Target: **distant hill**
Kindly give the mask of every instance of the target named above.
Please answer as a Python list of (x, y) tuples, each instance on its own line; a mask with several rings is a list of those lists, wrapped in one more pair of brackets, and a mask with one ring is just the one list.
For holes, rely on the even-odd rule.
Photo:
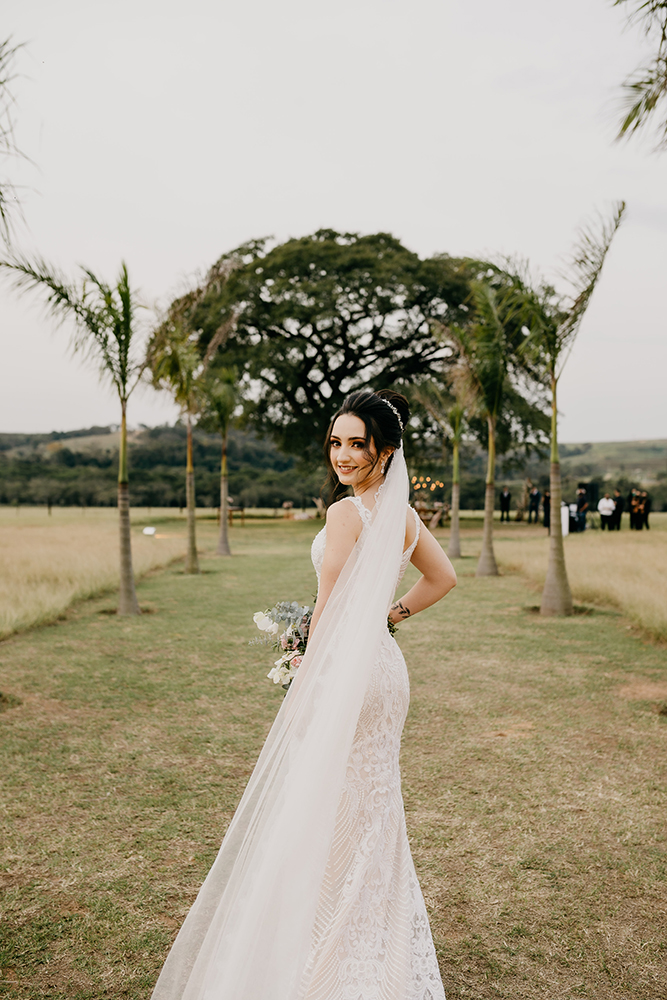
[(646, 487), (653, 486), (667, 477), (667, 440), (662, 440), (641, 440), (637, 441), (581, 444), (566, 444), (561, 446), (561, 464), (571, 475), (600, 477), (607, 482), (619, 477), (637, 480)]
[[(589, 485), (591, 499), (597, 502), (597, 497), (618, 488), (625, 494), (634, 486), (644, 488), (651, 494), (654, 509), (667, 511), (667, 440), (657, 439), (623, 442), (606, 442), (575, 444), (564, 444), (559, 447), (564, 500), (573, 501), (578, 485)], [(508, 484), (516, 498), (527, 477), (542, 490), (549, 488), (549, 461), (534, 458), (524, 464), (520, 479), (515, 472), (508, 476)], [(502, 471), (496, 479), (500, 486)], [(502, 470), (502, 461), (498, 464)]]
[[(64, 434), (0, 434), (0, 503), (43, 503), (95, 506), (113, 505), (116, 501), (117, 464), (119, 433), (116, 427), (94, 427)], [(230, 434), (228, 453), (231, 495), (235, 502), (250, 506), (279, 506), (287, 499), (298, 505), (312, 502), (312, 496), (319, 494), (323, 473), (301, 474), (296, 472), (294, 459), (279, 452), (272, 443), (234, 429)], [(128, 433), (132, 506), (185, 506), (185, 473), (186, 427), (177, 425), (136, 430)], [(195, 430), (193, 446), (198, 505), (215, 507), (219, 506), (221, 444), (219, 436)]]
[[(0, 434), (0, 503), (45, 503), (94, 506), (115, 504), (119, 431), (113, 426), (43, 434)], [(594, 495), (616, 486), (625, 491), (635, 484), (651, 491), (655, 509), (667, 509), (667, 440), (646, 440), (631, 442), (565, 444), (560, 447), (565, 499), (572, 499), (579, 483), (589, 483)], [(230, 492), (235, 502), (248, 506), (279, 506), (287, 500), (297, 505), (308, 504), (319, 494), (325, 471), (301, 472), (295, 459), (279, 452), (272, 442), (238, 430), (232, 430), (229, 445)], [(139, 429), (129, 433), (132, 505), (136, 506), (185, 506), (185, 428), (179, 425)], [(198, 504), (215, 508), (219, 501), (220, 437), (194, 430), (194, 455)], [(516, 500), (527, 476), (542, 490), (549, 487), (549, 461), (533, 457), (529, 461), (498, 460), (497, 487), (508, 484)], [(462, 507), (470, 509), (483, 507), (485, 458), (477, 445), (466, 444), (462, 456)], [(440, 458), (414, 471), (441, 477), (445, 484), (442, 496), (449, 497), (450, 470), (443, 468)]]

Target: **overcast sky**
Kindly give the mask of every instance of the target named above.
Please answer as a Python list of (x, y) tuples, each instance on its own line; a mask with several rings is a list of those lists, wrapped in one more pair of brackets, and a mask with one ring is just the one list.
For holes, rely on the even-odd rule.
[[(667, 156), (652, 155), (649, 142), (613, 143), (619, 84), (647, 53), (646, 43), (608, 0), (236, 0), (3, 0), (2, 32), (26, 44), (17, 62), (22, 78), (15, 82), (17, 141), (35, 165), (5, 164), (15, 180), (27, 186), (22, 196), (27, 224), (19, 234), (21, 245), (37, 250), (72, 274), (80, 262), (112, 280), (123, 258), (146, 303), (167, 302), (193, 272), (205, 269), (223, 252), (253, 237), (272, 235), (281, 240), (329, 227), (345, 231), (390, 231), (418, 254), (520, 254), (553, 279), (582, 219), (622, 197), (628, 204), (627, 217), (610, 254), (561, 385), (561, 440), (582, 441), (667, 438), (667, 346), (664, 293), (667, 258)], [(36, 300), (18, 299), (5, 285), (0, 288), (0, 430), (6, 432), (63, 430), (118, 421), (118, 404), (92, 368), (67, 353), (68, 329), (56, 330)], [(177, 416), (167, 397), (146, 388), (130, 402), (129, 423), (154, 425)]]

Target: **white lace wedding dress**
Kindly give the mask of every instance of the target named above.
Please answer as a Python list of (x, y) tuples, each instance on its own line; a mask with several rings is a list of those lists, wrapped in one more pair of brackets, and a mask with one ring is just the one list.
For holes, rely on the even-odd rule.
[[(169, 952), (153, 992), (152, 1000), (445, 1000), (424, 903), (409, 850), (400, 785), (399, 749), (410, 696), (405, 660), (386, 628), (386, 613), (418, 539), (403, 553), (409, 481), (402, 448), (396, 450), (372, 513), (355, 498), (339, 502), (354, 503), (362, 520), (361, 536), (337, 578), (294, 681), (277, 714), (215, 860)], [(319, 576), (327, 537), (323, 530), (313, 542), (313, 560)]]
[[(374, 665), (347, 764), (345, 780), (339, 802), (334, 833), (318, 903), (310, 953), (299, 994), (305, 1000), (444, 1000), (444, 993), (423, 898), (409, 848), (401, 790), (399, 763), (400, 740), (409, 704), (409, 683), (405, 660), (395, 640), (386, 632)], [(314, 538), (311, 557), (319, 580), (326, 540), (326, 527)], [(413, 510), (417, 530), (412, 545), (403, 553), (399, 581), (403, 575), (419, 538), (420, 520)], [(345, 501), (354, 503), (363, 522), (362, 533), (369, 529), (372, 515), (358, 498), (350, 497)]]

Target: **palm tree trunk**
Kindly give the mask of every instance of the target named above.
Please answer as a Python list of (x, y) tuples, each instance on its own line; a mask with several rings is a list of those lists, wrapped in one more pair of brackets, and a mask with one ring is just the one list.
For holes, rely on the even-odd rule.
[(130, 523), (130, 514), (127, 451), (126, 400), (121, 400), (122, 411), (119, 458), (118, 493), (119, 526), (120, 546), (120, 585), (118, 615), (137, 615), (141, 614), (136, 594), (132, 563)]
[(194, 470), (192, 452), (192, 433), (191, 416), (187, 413), (187, 447), (186, 480), (187, 533), (187, 546), (185, 572), (191, 574), (199, 573), (199, 567), (196, 540), (196, 515)]
[(216, 553), (222, 556), (231, 556), (231, 552), (228, 537), (228, 479), (227, 456), (227, 433), (226, 430), (222, 435), (222, 451), (221, 468), (220, 491), (220, 529), (218, 542)]
[(461, 558), (460, 537), (459, 510), (460, 496), (459, 471), (459, 444), (457, 440), (453, 441), (453, 472), (452, 491), (451, 524), (448, 552), (449, 558)]
[(550, 487), (551, 498), (550, 513), (549, 556), (546, 578), (541, 601), (540, 614), (552, 616), (563, 616), (573, 614), (573, 604), (565, 562), (561, 515), (562, 490), (557, 435), (557, 380), (552, 372), (551, 382), (552, 402)]
[(493, 523), (495, 503), (495, 420), (490, 415), (487, 419), (488, 427), (488, 459), (486, 483), (482, 548), (475, 576), (499, 575), (493, 547)]

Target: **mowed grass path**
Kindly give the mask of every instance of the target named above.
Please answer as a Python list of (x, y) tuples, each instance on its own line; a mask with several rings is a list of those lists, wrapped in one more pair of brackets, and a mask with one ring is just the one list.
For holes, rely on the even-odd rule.
[[(653, 1000), (667, 997), (666, 716), (658, 713), (667, 696), (666, 647), (648, 643), (614, 613), (597, 611), (564, 620), (542, 620), (530, 610), (536, 596), (517, 575), (476, 581), (472, 557), (459, 561), (459, 586), (445, 602), (401, 627), (399, 636), (412, 677), (412, 701), (403, 744), (404, 795), (414, 856), (428, 905), (448, 999), (584, 997)], [(213, 859), (282, 696), (264, 677), (271, 663), (268, 649), (247, 644), (254, 632), (251, 614), (283, 597), (311, 601), (315, 583), (307, 556), (315, 524), (280, 522), (233, 528), (233, 559), (204, 558), (201, 577), (187, 577), (178, 564), (145, 579), (139, 589), (141, 604), (152, 611), (133, 621), (115, 617), (112, 596), (81, 604), (62, 621), (0, 643), (2, 757), (0, 997), (87, 1000), (148, 998), (169, 946)], [(202, 547), (211, 546), (214, 527), (202, 527)]]

